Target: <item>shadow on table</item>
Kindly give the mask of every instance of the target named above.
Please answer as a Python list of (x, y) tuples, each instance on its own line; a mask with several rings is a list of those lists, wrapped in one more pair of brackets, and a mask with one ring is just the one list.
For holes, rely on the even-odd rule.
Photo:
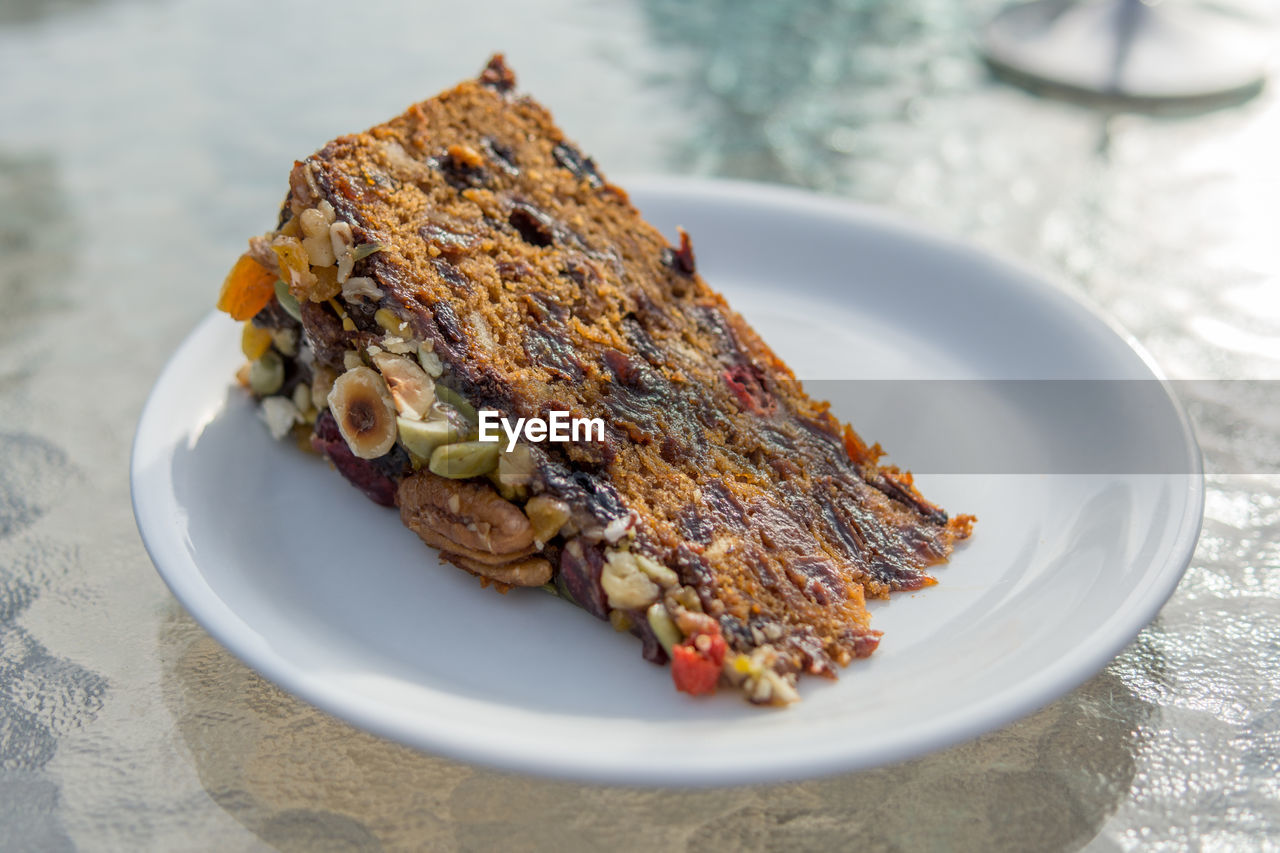
[(860, 849), (1056, 849), (1077, 847), (1092, 838), (1130, 790), (1141, 731), (1153, 710), (1108, 669), (1068, 697), (1007, 728), (962, 745), (903, 764), (825, 780), (746, 788), (679, 791), (611, 788), (519, 777), (425, 755), (357, 730), (289, 696), (239, 663), (173, 602), (159, 638), (166, 700), (207, 793), (221, 808), (269, 844), (283, 850), (465, 849), (514, 846), (531, 851), (646, 847), (660, 849), (840, 849), (856, 839)]

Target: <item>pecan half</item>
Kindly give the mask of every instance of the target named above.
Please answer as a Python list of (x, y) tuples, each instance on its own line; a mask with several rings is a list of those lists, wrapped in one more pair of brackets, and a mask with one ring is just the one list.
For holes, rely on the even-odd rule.
[(397, 500), (404, 523), (425, 542), (442, 550), (486, 566), (500, 566), (533, 554), (535, 549), (532, 525), (519, 507), (502, 498), (489, 483), (449, 480), (424, 470), (403, 479), (398, 487)]
[(551, 564), (546, 558), (539, 556), (524, 557), (502, 565), (495, 566), (482, 563), (454, 554), (445, 553), (444, 558), (463, 569), (509, 586), (541, 586), (549, 582), (552, 576)]

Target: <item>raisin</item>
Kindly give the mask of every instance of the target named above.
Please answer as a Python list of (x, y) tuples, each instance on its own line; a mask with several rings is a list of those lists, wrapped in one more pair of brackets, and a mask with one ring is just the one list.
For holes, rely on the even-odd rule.
[(696, 260), (689, 235), (683, 228), (677, 228), (680, 238), (680, 246), (678, 250), (668, 247), (663, 250), (662, 260), (665, 265), (685, 275), (691, 276), (696, 273)]
[(482, 166), (475, 165), (451, 153), (447, 153), (440, 156), (431, 158), (428, 162), (431, 167), (440, 171), (446, 182), (456, 190), (460, 191), (470, 188), (484, 186), (488, 181), (488, 174)]
[(444, 336), (450, 343), (457, 344), (462, 342), (464, 338), (459, 319), (450, 305), (445, 302), (438, 302), (433, 304), (431, 308), (436, 324)]
[(493, 56), (478, 78), (480, 83), (501, 93), (506, 93), (514, 89), (516, 82), (516, 75), (506, 66), (503, 54), (499, 53)]
[(493, 137), (487, 136), (481, 140), (481, 146), (489, 157), (503, 172), (512, 177), (516, 177), (521, 173), (512, 149)]
[(530, 205), (523, 203), (517, 203), (509, 214), (508, 221), (526, 243), (534, 246), (543, 247), (549, 246), (554, 242), (555, 231), (552, 221), (548, 216)]
[(578, 178), (587, 182), (592, 188), (602, 187), (603, 183), (593, 159), (584, 155), (573, 146), (566, 142), (562, 142), (554, 147), (552, 153), (554, 158), (560, 165)]

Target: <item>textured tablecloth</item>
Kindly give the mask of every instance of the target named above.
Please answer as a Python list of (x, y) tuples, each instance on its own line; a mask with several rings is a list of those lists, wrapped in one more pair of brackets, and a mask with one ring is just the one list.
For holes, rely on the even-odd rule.
[(610, 173), (699, 173), (790, 183), (885, 206), (924, 224), (1022, 259), (1068, 282), (1128, 328), (1173, 378), (1275, 380), (1280, 374), (1280, 105), (1269, 92), (1246, 105), (1201, 116), (1116, 115), (1036, 98), (991, 81), (972, 51), (972, 37), (993, 3), (922, 0), (889, 3), (678, 0), (359, 4), (166, 0), (8, 0), (0, 5), (0, 849), (823, 849), (1272, 848), (1280, 845), (1280, 542), (1280, 435), (1266, 391), (1234, 396), (1219, 382), (1189, 401), (1210, 468), (1204, 534), (1184, 580), (1157, 620), (1095, 679), (1031, 717), (974, 741), (912, 762), (839, 778), (769, 787), (689, 792), (600, 788), (517, 777), (419, 754), (348, 727), (277, 690), (224, 652), (178, 606), (152, 568), (133, 525), (126, 477), (130, 440), (143, 399), (166, 357), (204, 312), (246, 236), (269, 225), (291, 161), (334, 135), (372, 124), (476, 71), (494, 48)]

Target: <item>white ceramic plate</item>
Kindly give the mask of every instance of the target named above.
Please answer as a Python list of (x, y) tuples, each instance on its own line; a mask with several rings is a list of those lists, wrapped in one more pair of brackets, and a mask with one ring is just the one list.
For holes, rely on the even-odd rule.
[[(875, 626), (886, 632), (878, 652), (846, 669), (837, 683), (805, 679), (801, 703), (785, 710), (753, 708), (728, 691), (709, 700), (674, 692), (668, 670), (642, 661), (637, 642), (560, 600), (536, 590), (499, 595), (440, 561), (389, 511), (369, 502), (322, 462), (270, 437), (230, 378), (240, 362), (237, 325), (220, 315), (204, 320), (171, 357), (147, 403), (136, 434), (131, 473), (137, 526), (161, 575), (192, 616), (238, 657), (282, 687), (357, 726), (432, 752), (519, 771), (619, 783), (693, 785), (797, 779), (901, 760), (994, 729), (1064, 694), (1102, 667), (1151, 619), (1175, 587), (1196, 543), (1204, 498), (1199, 451), (1184, 417), (1133, 344), (1064, 292), (1017, 267), (849, 204), (788, 190), (730, 183), (667, 179), (630, 182), (635, 202), (666, 234), (683, 224), (695, 238), (701, 272), (739, 308), (802, 378), (971, 379), (1137, 379), (1156, 384), (1164, 405), (1108, 413), (1112, 435), (1139, 435), (1154, 424), (1176, 435), (1176, 461), (1165, 474), (1066, 474), (1054, 459), (1065, 432), (1025, 400), (1000, 398), (1002, 384), (974, 383), (990, 400), (976, 408), (1043, 467), (1030, 473), (919, 475), (922, 491), (948, 509), (979, 516), (974, 538), (938, 571), (939, 586), (872, 605)], [(912, 447), (981, 439), (952, 413), (879, 406), (857, 412), (856, 401), (836, 411), (910, 467)]]

